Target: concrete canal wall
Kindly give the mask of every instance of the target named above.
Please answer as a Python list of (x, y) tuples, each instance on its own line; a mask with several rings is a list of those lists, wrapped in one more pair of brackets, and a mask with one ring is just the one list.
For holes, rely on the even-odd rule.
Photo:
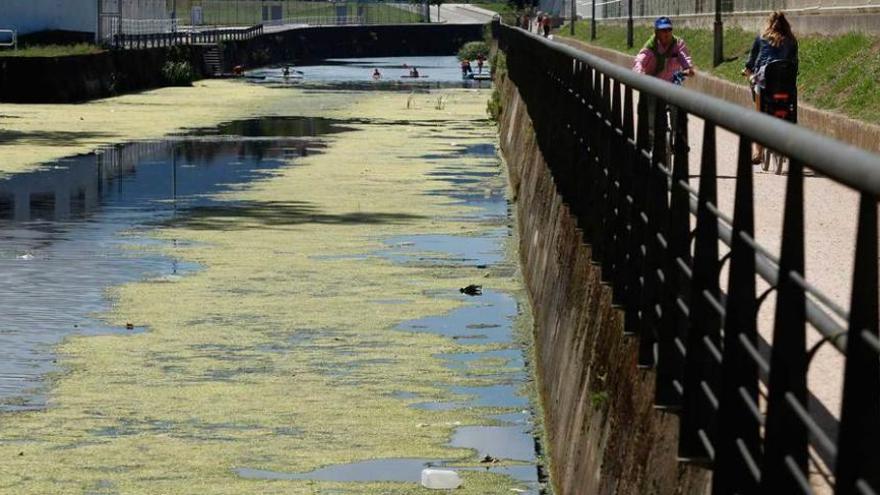
[[(203, 56), (204, 46), (179, 46), (181, 47), (110, 51), (97, 54), (62, 57), (0, 57), (0, 101), (36, 103), (51, 102), (77, 102), (166, 85), (160, 71), (167, 60), (189, 60), (198, 78), (204, 77)], [(340, 26), (304, 28), (266, 34), (251, 40), (223, 43), (224, 69), (229, 72), (236, 65), (252, 68), (275, 63), (323, 59), (376, 56), (435, 55), (454, 55), (464, 42), (482, 39), (482, 25), (413, 24), (377, 26)]]
[(512, 81), (498, 82), (501, 93), (500, 144), (510, 171), (511, 184), (516, 201), (521, 238), (520, 255), (534, 313), (537, 360), (552, 478), (558, 495), (708, 493), (709, 471), (677, 462), (676, 455), (678, 416), (653, 409), (654, 372), (636, 367), (637, 340), (623, 335), (623, 313), (611, 305), (611, 289), (600, 282), (600, 268), (591, 263), (591, 249), (583, 243), (576, 220), (563, 203), (537, 143), (528, 111)]
[(269, 64), (294, 61), (299, 62), (332, 58), (454, 55), (465, 42), (483, 39), (483, 25), (475, 24), (413, 24), (406, 25), (350, 26), (327, 26), (302, 28), (267, 34), (251, 40), (224, 42), (224, 61), (227, 71), (237, 64), (248, 68)]
[(0, 57), (0, 101), (19, 103), (56, 103), (77, 102), (163, 86), (162, 68), (168, 59), (188, 60), (194, 69), (197, 77), (202, 77), (201, 47), (161, 48), (104, 52), (90, 55), (55, 57)]

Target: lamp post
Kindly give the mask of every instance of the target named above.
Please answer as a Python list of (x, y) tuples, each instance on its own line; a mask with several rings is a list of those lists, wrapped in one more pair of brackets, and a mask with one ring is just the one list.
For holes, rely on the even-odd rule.
[(628, 8), (627, 31), (627, 44), (628, 48), (633, 48), (633, 23), (632, 4), (633, 4), (632, 0), (628, 0)]
[(713, 66), (719, 66), (723, 61), (723, 24), (721, 16), (721, 0), (715, 0), (715, 11), (714, 34)]
[(570, 35), (574, 36), (575, 32), (575, 23), (577, 12), (576, 4), (576, 0), (570, 0), (571, 3), (570, 8)]
[(596, 0), (592, 0), (591, 7), (591, 24), (590, 37), (591, 41), (596, 39), (596, 21), (595, 17), (596, 13)]

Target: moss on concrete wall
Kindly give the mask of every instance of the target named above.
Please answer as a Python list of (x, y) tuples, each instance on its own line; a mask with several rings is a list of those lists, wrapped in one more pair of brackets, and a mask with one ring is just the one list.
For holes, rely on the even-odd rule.
[(674, 415), (653, 409), (654, 373), (636, 368), (637, 340), (623, 335), (623, 313), (611, 305), (611, 288), (601, 282), (600, 268), (591, 263), (591, 249), (583, 243), (576, 219), (562, 201), (536, 141), (528, 111), (514, 84), (505, 80), (500, 82), (502, 113), (500, 121), (500, 143), (508, 165), (518, 213), (521, 261), (534, 312), (536, 346), (552, 476), (556, 494), (601, 494), (704, 493), (708, 491), (710, 473), (697, 467), (679, 464), (676, 455), (678, 418)]

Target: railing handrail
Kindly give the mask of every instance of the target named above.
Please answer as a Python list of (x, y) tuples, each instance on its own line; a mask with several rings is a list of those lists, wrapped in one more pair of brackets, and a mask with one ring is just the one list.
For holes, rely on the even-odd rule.
[(259, 24), (245, 28), (223, 28), (215, 27), (211, 29), (195, 31), (183, 31), (156, 33), (148, 33), (134, 34), (120, 33), (112, 35), (112, 45), (118, 48), (135, 47), (133, 48), (163, 46), (183, 44), (215, 43), (223, 41), (252, 39), (263, 34), (263, 24)]
[(0, 33), (10, 34), (12, 39), (8, 42), (0, 42), (0, 47), (12, 47), (15, 51), (17, 48), (17, 30), (13, 28), (4, 28), (0, 29)]
[(854, 189), (880, 196), (880, 171), (878, 167), (879, 155), (773, 117), (755, 112), (744, 112), (740, 106), (667, 83), (656, 78), (636, 73), (616, 65), (601, 58), (522, 30), (523, 35), (585, 63), (635, 89), (655, 95), (661, 95), (664, 100), (693, 114), (713, 121), (722, 127), (761, 143), (792, 158), (800, 159), (818, 172)]

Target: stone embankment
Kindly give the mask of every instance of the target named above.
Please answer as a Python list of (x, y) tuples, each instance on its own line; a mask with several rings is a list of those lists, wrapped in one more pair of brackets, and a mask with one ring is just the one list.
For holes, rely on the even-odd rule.
[(610, 493), (627, 494), (707, 493), (709, 485), (709, 472), (699, 467), (679, 463), (676, 456), (678, 416), (653, 408), (654, 372), (636, 368), (638, 341), (623, 334), (623, 312), (612, 305), (611, 288), (601, 282), (600, 267), (592, 263), (590, 246), (584, 244), (576, 219), (557, 191), (556, 184), (537, 144), (529, 112), (511, 80), (496, 81), (501, 92), (500, 144), (510, 171), (511, 186), (516, 200), (521, 241), (520, 256), (534, 312), (537, 362), (553, 484), (558, 495)]

